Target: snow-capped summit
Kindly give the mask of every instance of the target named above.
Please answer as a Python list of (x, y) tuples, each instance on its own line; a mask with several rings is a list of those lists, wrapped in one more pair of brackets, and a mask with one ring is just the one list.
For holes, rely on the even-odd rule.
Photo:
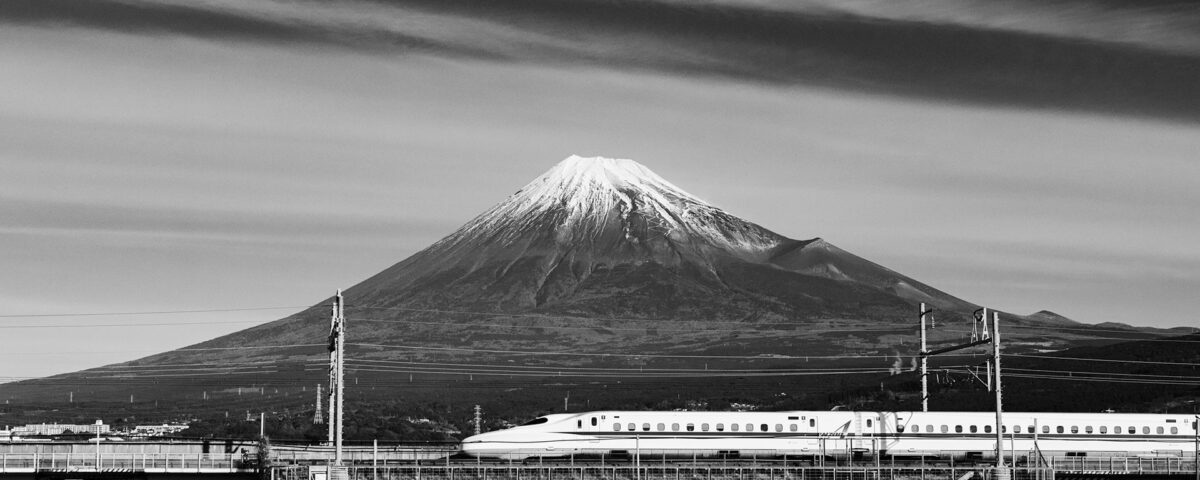
[[(643, 165), (628, 159), (570, 156), (508, 198), (473, 220), (437, 245), (453, 248), (485, 239), (489, 244), (508, 246), (523, 243), (533, 233), (553, 234), (548, 243), (536, 246), (540, 249), (583, 250), (590, 256), (602, 256), (614, 252), (646, 257), (689, 255), (704, 255), (720, 250), (739, 255), (759, 256), (786, 239), (756, 225), (733, 217), (665, 180)], [(659, 258), (672, 263), (678, 260)]]

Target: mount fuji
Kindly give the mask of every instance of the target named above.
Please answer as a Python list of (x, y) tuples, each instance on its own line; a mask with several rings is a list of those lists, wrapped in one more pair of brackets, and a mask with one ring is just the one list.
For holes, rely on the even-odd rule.
[[(669, 316), (705, 319), (699, 311), (722, 311), (739, 302), (765, 301), (772, 306), (758, 311), (776, 313), (782, 320), (832, 315), (863, 315), (865, 309), (876, 313), (922, 301), (946, 308), (969, 308), (965, 302), (840, 249), (821, 239), (793, 240), (736, 217), (688, 193), (632, 160), (572, 156), (432, 246), (349, 289), (346, 294), (362, 305), (440, 308), (451, 305), (489, 312), (533, 311), (584, 314)], [(741, 319), (745, 316), (724, 311), (719, 319)], [(756, 285), (769, 278), (772, 285)]]
[[(846, 251), (822, 239), (793, 240), (728, 213), (684, 191), (633, 160), (571, 156), (435, 244), (345, 290), (348, 346), (358, 372), (454, 373), (457, 363), (602, 368), (623, 365), (684, 367), (760, 359), (758, 365), (794, 363), (796, 357), (850, 357), (894, 366), (915, 351), (916, 315), (920, 302), (934, 308), (939, 321), (960, 318), (960, 328), (931, 330), (930, 344), (965, 338), (975, 305)], [(328, 300), (291, 316), (180, 349), (121, 364), (70, 374), (97, 378), (128, 377), (139, 369), (204, 364), (207, 372), (247, 374), (246, 380), (269, 366), (272, 371), (323, 372), (324, 347), (330, 326)], [(1105, 341), (1080, 324), (1046, 311), (1026, 316), (1005, 314), (1007, 351), (1043, 351)]]
[[(822, 239), (794, 240), (728, 213), (684, 191), (633, 160), (571, 156), (435, 244), (345, 290), (350, 337), (359, 358), (380, 360), (468, 358), (501, 361), (529, 360), (554, 351), (596, 354), (562, 361), (577, 364), (600, 364), (605, 355), (726, 354), (776, 356), (894, 353), (914, 337), (918, 304), (924, 302), (944, 316), (969, 317), (975, 305), (846, 251)], [(328, 333), (329, 309), (326, 302), (291, 316), (193, 346), (140, 360), (138, 364), (234, 357), (264, 361), (305, 357), (304, 349), (255, 348), (283, 344), (318, 345)], [(1048, 312), (1026, 317), (1009, 315), (1010, 322), (1041, 325), (1078, 324)], [(1037, 348), (1068, 344), (1081, 333), (1039, 333)], [(931, 338), (949, 338), (962, 333), (934, 332)], [(1009, 336), (1017, 347), (1023, 335)]]
[[(573, 409), (640, 405), (644, 408), (693, 408), (680, 402), (711, 398), (772, 404), (786, 391), (812, 399), (868, 384), (871, 391), (890, 375), (901, 372), (917, 350), (919, 303), (935, 308), (936, 328), (929, 331), (930, 345), (961, 343), (971, 337), (973, 304), (841, 249), (822, 239), (793, 240), (726, 212), (692, 195), (631, 160), (570, 157), (436, 243), (345, 290), (347, 373), (362, 426), (372, 428), (415, 411), (437, 410), (443, 416), (481, 402), (519, 418), (534, 409), (557, 408), (557, 399), (574, 392), (583, 401)], [(130, 415), (157, 412), (160, 401), (186, 416), (207, 411), (235, 429), (245, 425), (228, 419), (229, 408), (268, 402), (282, 421), (311, 425), (313, 394), (308, 388), (326, 382), (330, 307), (327, 299), (294, 315), (198, 344), (128, 362), (42, 379), (5, 384), (10, 401), (30, 406), (25, 413), (32, 421), (45, 421), (44, 398), (69, 398), (68, 390), (106, 401)], [(1142, 339), (1169, 332), (1109, 324), (1096, 328), (1044, 311), (1025, 316), (1004, 314), (1005, 353), (1046, 352), (1074, 346), (1116, 343), (1111, 331), (1125, 329)], [(247, 387), (259, 395), (241, 396)]]

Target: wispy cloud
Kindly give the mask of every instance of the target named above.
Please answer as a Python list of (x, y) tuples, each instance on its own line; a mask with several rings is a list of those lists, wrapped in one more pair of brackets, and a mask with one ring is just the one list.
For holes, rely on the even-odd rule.
[(999, 6), (987, 3), (907, 2), (712, 2), (561, 0), (420, 0), (324, 2), (228, 1), (187, 2), (20, 0), (7, 3), (2, 21), (42, 25), (71, 25), (154, 34), (179, 34), (216, 38), (303, 44), (387, 54), (423, 53), (504, 61), (583, 64), (781, 84), (799, 84), (927, 98), (1046, 108), (1063, 108), (1200, 120), (1200, 36), (1193, 27), (1200, 23), (1200, 10), (1181, 7), (1118, 8), (1084, 0), (1050, 6), (1014, 0)]

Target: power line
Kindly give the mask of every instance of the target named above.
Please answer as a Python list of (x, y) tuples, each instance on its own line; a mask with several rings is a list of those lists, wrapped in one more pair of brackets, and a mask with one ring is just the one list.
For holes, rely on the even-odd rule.
[(433, 351), (526, 355), (608, 357), (621, 358), (668, 358), (691, 359), (732, 359), (755, 360), (793, 360), (816, 359), (876, 359), (880, 358), (895, 359), (898, 355), (860, 355), (856, 356), (834, 355), (793, 355), (771, 354), (745, 355), (689, 355), (608, 353), (568, 351), (528, 351), (493, 349), (480, 349), (461, 347), (434, 347), (411, 345), (398, 345), (359, 343), (347, 343), (347, 345), (375, 348), (386, 348)]
[(108, 327), (133, 327), (156, 326), (173, 326), (196, 325), (231, 324), (264, 323), (262, 320), (241, 320), (239, 321), (221, 321), (175, 322), (147, 323), (121, 323), (99, 324), (59, 324), (47, 325), (43, 324), (9, 325), (0, 325), (0, 329), (21, 329), (44, 328), (85, 328)]
[(231, 350), (254, 349), (288, 348), (311, 347), (327, 347), (327, 343), (311, 343), (309, 344), (272, 345), (256, 345), (232, 347), (192, 347), (176, 349), (166, 353), (181, 351), (212, 351)]
[(1165, 365), (1190, 366), (1200, 366), (1200, 363), (1176, 362), (1127, 360), (1113, 359), (1082, 358), (1076, 357), (1061, 357), (1045, 355), (1023, 354), (1006, 354), (1007, 357), (1013, 357), (1060, 360), (1081, 361), (1115, 363), (1138, 364)]
[(1010, 368), (1009, 370), (1022, 372), (1045, 373), (1092, 376), (1110, 376), (1114, 378), (1148, 378), (1184, 379), (1200, 381), (1200, 376), (1153, 374), (1110, 372), (1099, 372), (1083, 371), (1061, 370), (1037, 369), (1015, 368)]
[[(351, 309), (386, 310), (419, 313), (427, 313), (537, 319), (548, 320), (576, 319), (581, 320), (627, 322), (684, 323), (702, 322), (708, 324), (727, 324), (743, 326), (799, 326), (812, 327), (815, 322), (777, 322), (755, 323), (739, 321), (686, 320), (658, 318), (609, 317), (593, 317), (577, 315), (546, 313), (511, 313), (440, 309), (397, 307), (380, 307), (361, 305), (346, 305)], [(1132, 329), (1114, 329), (1085, 327), (1064, 327), (1011, 324), (1005, 328), (1071, 331), (1129, 333), (1147, 335), (1158, 335), (1165, 336), (1186, 335), (1189, 333), (1165, 333), (1143, 332)], [(861, 329), (854, 329), (851, 331), (890, 331), (916, 329), (917, 325), (899, 325), (892, 327), (881, 327)], [(1200, 332), (1200, 329), (1192, 329), (1192, 333)], [(949, 331), (943, 329), (934, 330)]]
[[(383, 360), (358, 359), (352, 361), (356, 363), (361, 362), (376, 366), (410, 365), (423, 366), (471, 367), (480, 368), (512, 368), (549, 369), (575, 371), (624, 372), (747, 372), (770, 371), (782, 371), (782, 369), (747, 369), (695, 368), (624, 368), (553, 366), (541, 365), (511, 365), (473, 364), (438, 362), (414, 362)], [(868, 371), (877, 370), (881, 367), (853, 367), (851, 368), (814, 368), (788, 369), (795, 371), (851, 371), (855, 370)]]
[(771, 372), (767, 371), (755, 372), (687, 372), (683, 373), (649, 372), (642, 373), (632, 372), (626, 372), (620, 375), (601, 372), (584, 372), (570, 371), (566, 372), (550, 369), (539, 371), (517, 370), (481, 370), (477, 371), (425, 368), (401, 369), (375, 368), (360, 368), (355, 371), (387, 373), (421, 373), (467, 375), (496, 376), (551, 377), (590, 377), (613, 378), (700, 378), (723, 377), (767, 377), (790, 376), (843, 375), (858, 375), (880, 373), (887, 373), (888, 369), (878, 369), (870, 371), (835, 371), (817, 372), (787, 371)]
[(208, 313), (216, 313), (250, 311), (275, 310), (286, 309), (307, 308), (311, 306), (285, 306), (263, 307), (231, 308), (190, 310), (139, 311), (125, 312), (83, 313), (64, 313), (42, 314), (8, 314), (0, 315), (0, 318), (27, 318), (60, 317), (103, 316), (150, 315), (175, 314)]
[(1012, 374), (1006, 376), (1017, 378), (1039, 379), (1067, 381), (1095, 382), (1116, 383), (1144, 384), (1167, 385), (1192, 386), (1200, 386), (1200, 380), (1193, 381), (1187, 380), (1151, 379), (1134, 379), (1091, 377), (1064, 376), (1060, 375), (1028, 374)]

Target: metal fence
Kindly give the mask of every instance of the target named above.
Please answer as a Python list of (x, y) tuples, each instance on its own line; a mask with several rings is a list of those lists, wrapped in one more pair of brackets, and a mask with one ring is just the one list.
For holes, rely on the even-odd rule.
[(1135, 473), (1160, 473), (1171, 474), (1196, 472), (1197, 466), (1196, 457), (1156, 456), (1116, 457), (1057, 456), (1047, 458), (1045, 462), (1047, 466), (1060, 471), (1122, 472)]
[[(349, 480), (971, 480), (1009, 479), (1014, 480), (1054, 480), (1054, 470), (1046, 468), (1011, 468), (998, 472), (993, 469), (945, 467), (941, 468), (851, 466), (839, 467), (776, 467), (658, 466), (639, 467), (627, 466), (481, 466), (454, 465), (450, 466), (372, 467), (347, 467)], [(305, 467), (289, 466), (274, 470), (274, 480), (311, 480), (313, 472), (324, 472), (324, 467)]]
[(98, 456), (94, 453), (71, 453), (23, 454), (0, 454), (0, 473), (40, 470), (95, 470), (114, 469), (192, 471), (232, 471), (245, 469), (249, 460), (241, 454), (147, 453), (103, 453)]

